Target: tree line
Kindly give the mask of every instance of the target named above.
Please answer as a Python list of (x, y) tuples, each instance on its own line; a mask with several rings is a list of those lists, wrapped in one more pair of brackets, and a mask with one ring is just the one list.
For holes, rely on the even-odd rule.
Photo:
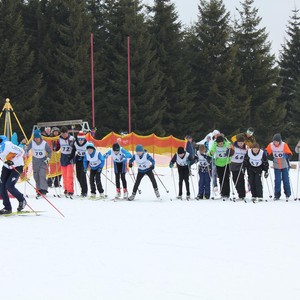
[(77, 119), (91, 120), (91, 97), (90, 32), (94, 36), (95, 105), (96, 124), (99, 138), (111, 131), (128, 131), (127, 36), (131, 39), (131, 107), (132, 131), (143, 135), (154, 133), (160, 136), (171, 135), (182, 138), (188, 133), (199, 139), (216, 128), (228, 135), (243, 131), (250, 126), (255, 128), (257, 138), (262, 144), (269, 142), (275, 132), (281, 132), (286, 142), (295, 143), (300, 136), (300, 121), (298, 117), (300, 109), (300, 25), (299, 10), (295, 8), (292, 12), (286, 28), (286, 37), (278, 61), (272, 51), (266, 28), (262, 27), (258, 9), (254, 5), (254, 0), (242, 0), (235, 20), (228, 12), (223, 0), (198, 0), (198, 21), (186, 27), (180, 22), (174, 3), (170, 0), (155, 0), (152, 6), (144, 5), (141, 0), (0, 0), (0, 99), (10, 98), (14, 109), (26, 131), (30, 133), (35, 122)]

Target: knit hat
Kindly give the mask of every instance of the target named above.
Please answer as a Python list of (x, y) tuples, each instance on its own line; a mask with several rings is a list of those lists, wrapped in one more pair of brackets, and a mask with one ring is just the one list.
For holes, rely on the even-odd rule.
[(79, 131), (77, 135), (77, 139), (85, 139), (85, 133), (83, 131)]
[(7, 137), (4, 135), (0, 135), (0, 145), (5, 144), (3, 143), (7, 141)]
[(220, 132), (219, 130), (214, 130), (211, 134), (212, 138), (213, 137), (217, 135), (221, 133)]
[(216, 142), (219, 143), (224, 142), (224, 137), (222, 135), (218, 135), (216, 139)]
[(143, 152), (144, 150), (143, 146), (139, 144), (136, 146), (136, 147), (135, 151), (138, 152)]
[(177, 153), (180, 154), (184, 154), (184, 152), (185, 152), (183, 147), (178, 147)]
[(244, 142), (245, 140), (243, 134), (238, 134), (236, 137), (236, 141), (239, 142)]
[(61, 133), (68, 133), (68, 128), (65, 126), (64, 125), (61, 129)]
[(113, 151), (120, 151), (120, 145), (118, 143), (114, 143), (112, 147)]
[(57, 127), (53, 127), (52, 130), (52, 132), (56, 131), (60, 132), (60, 129)]
[(282, 139), (280, 133), (276, 133), (273, 137), (273, 141), (278, 141), (280, 144), (282, 141)]
[(88, 142), (86, 145), (86, 149), (90, 149), (88, 148), (93, 149), (95, 150), (96, 149), (93, 143), (92, 142)]
[(34, 133), (33, 137), (36, 138), (42, 138), (41, 133), (42, 132), (38, 129), (37, 128), (34, 132)]
[(246, 134), (250, 135), (251, 137), (254, 133), (254, 129), (251, 127), (249, 127), (246, 132)]

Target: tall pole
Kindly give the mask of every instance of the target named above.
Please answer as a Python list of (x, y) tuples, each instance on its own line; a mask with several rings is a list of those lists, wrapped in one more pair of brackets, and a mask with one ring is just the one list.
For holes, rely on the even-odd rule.
[(92, 124), (93, 130), (95, 127), (95, 115), (94, 98), (94, 56), (93, 39), (93, 33), (91, 33), (90, 38), (91, 57), (91, 79), (92, 97)]
[(127, 39), (127, 43), (128, 61), (128, 133), (131, 133), (131, 91), (130, 87), (131, 83), (131, 79), (130, 62), (130, 36), (128, 36)]

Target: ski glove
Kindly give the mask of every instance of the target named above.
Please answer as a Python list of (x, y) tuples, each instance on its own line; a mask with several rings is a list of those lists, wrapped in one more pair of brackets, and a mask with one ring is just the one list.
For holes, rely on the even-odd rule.
[(98, 173), (101, 173), (102, 172), (102, 168), (100, 166), (97, 170)]
[(268, 172), (265, 172), (264, 175), (265, 178), (268, 178), (269, 174)]
[(84, 172), (85, 173), (87, 173), (87, 169), (85, 167)]
[(14, 165), (14, 162), (10, 160), (6, 160), (8, 161), (5, 161), (5, 165), (6, 163), (9, 167), (10, 166)]
[(169, 167), (172, 168), (174, 167), (174, 164), (171, 162), (170, 161)]
[(154, 170), (155, 166), (153, 165), (151, 165), (150, 168), (152, 170)]
[(44, 161), (45, 164), (48, 164), (50, 160), (50, 158), (49, 157), (45, 157), (43, 161)]
[(129, 164), (129, 168), (132, 168), (133, 165), (130, 161)]

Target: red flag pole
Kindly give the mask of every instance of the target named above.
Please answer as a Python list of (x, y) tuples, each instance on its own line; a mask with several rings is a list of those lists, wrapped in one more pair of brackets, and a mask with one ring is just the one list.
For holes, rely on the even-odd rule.
[(131, 89), (130, 91), (131, 79), (130, 62), (130, 36), (128, 36), (127, 39), (127, 43), (128, 61), (128, 133), (131, 133)]
[(91, 33), (90, 38), (91, 57), (91, 80), (92, 98), (92, 124), (93, 130), (95, 127), (95, 115), (94, 98), (94, 57), (93, 40), (93, 33)]

